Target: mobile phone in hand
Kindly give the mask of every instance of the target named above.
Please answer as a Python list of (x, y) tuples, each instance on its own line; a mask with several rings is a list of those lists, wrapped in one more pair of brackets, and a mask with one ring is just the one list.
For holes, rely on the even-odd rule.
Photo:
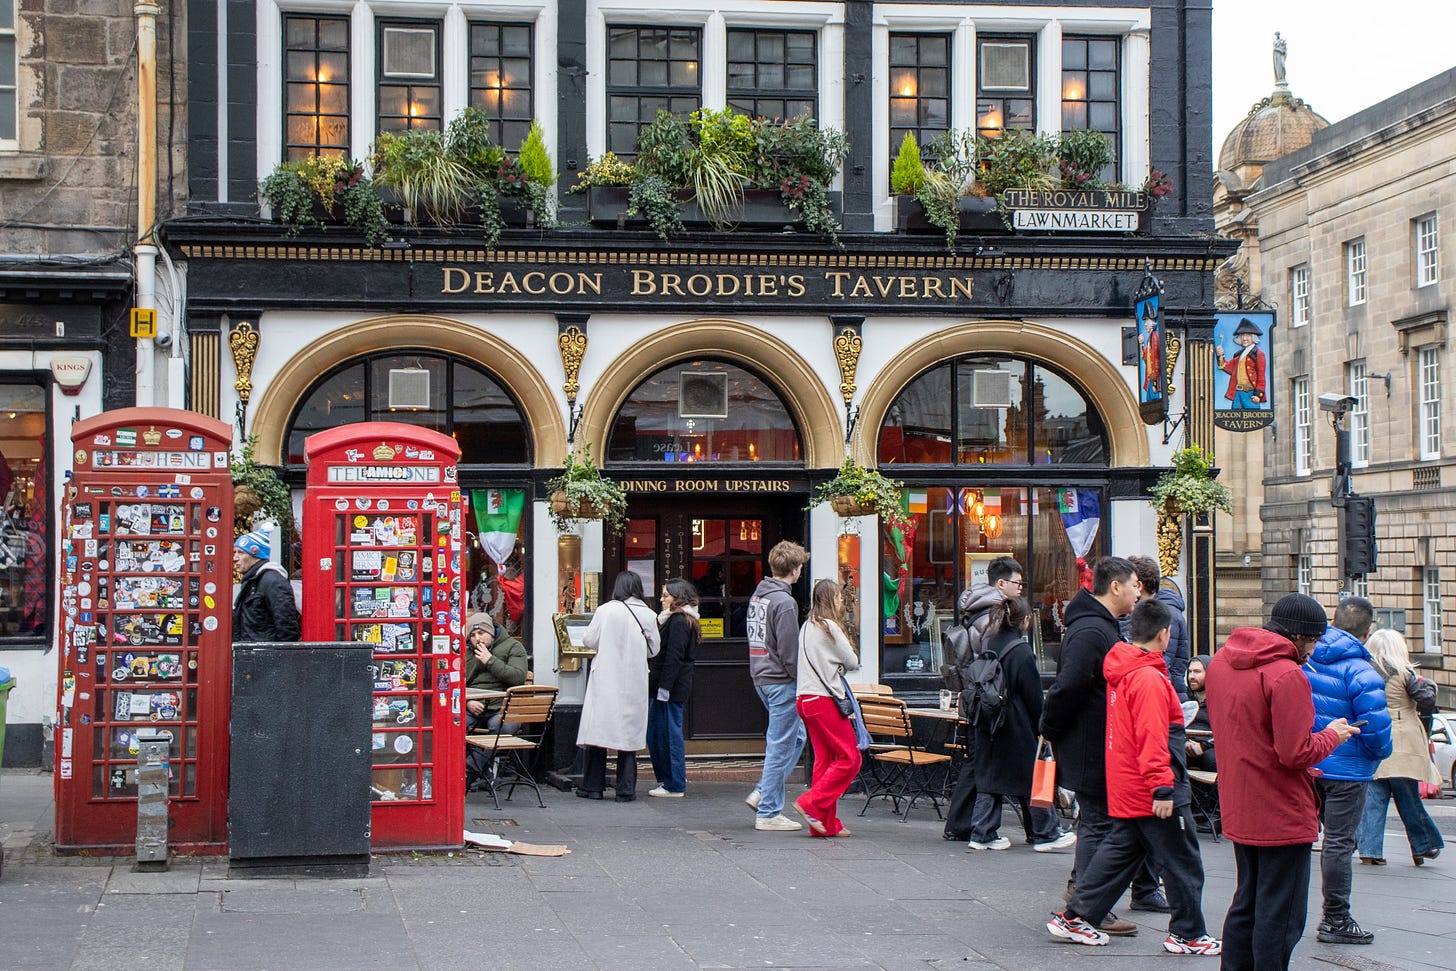
[(1358, 727), (1357, 728), (1365, 726), (1368, 722), (1366, 718), (1349, 723), (1354, 727)]

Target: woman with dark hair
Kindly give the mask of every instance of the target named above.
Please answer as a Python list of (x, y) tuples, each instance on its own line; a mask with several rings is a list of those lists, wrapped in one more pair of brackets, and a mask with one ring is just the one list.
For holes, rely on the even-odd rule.
[(858, 669), (858, 659), (839, 622), (844, 607), (839, 583), (825, 579), (817, 582), (812, 593), (809, 619), (800, 627), (797, 672), (797, 708), (813, 748), (814, 764), (810, 790), (794, 801), (793, 807), (808, 825), (811, 837), (848, 837), (850, 832), (837, 817), (837, 803), (859, 772), (861, 760), (851, 719), (842, 715), (835, 700), (848, 696), (843, 673)]
[(650, 608), (642, 601), (643, 589), (640, 577), (629, 570), (618, 575), (613, 586), (613, 598), (596, 611), (584, 636), (584, 644), (598, 652), (592, 660), (578, 734), (578, 743), (585, 751), (585, 771), (576, 795), (583, 798), (602, 799), (605, 786), (607, 749), (617, 750), (616, 801), (634, 801), (637, 775), (637, 751), (645, 745), (647, 710), (648, 662), (660, 648), (660, 635)]
[(647, 725), (647, 744), (658, 786), (648, 792), (649, 796), (675, 798), (684, 796), (686, 767), (683, 728), (684, 707), (691, 693), (695, 654), (701, 635), (698, 607), (699, 598), (696, 589), (685, 578), (667, 580), (659, 597), (663, 608), (658, 617), (662, 650), (649, 661), (649, 709)]

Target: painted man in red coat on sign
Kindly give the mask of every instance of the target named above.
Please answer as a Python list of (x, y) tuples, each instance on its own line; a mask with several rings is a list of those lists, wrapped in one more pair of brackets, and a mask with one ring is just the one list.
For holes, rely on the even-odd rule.
[(1230, 376), (1225, 396), (1232, 404), (1233, 409), (1268, 409), (1266, 385), (1267, 357), (1257, 346), (1263, 332), (1249, 318), (1243, 318), (1234, 332), (1234, 340), (1242, 348), (1232, 359), (1226, 359), (1221, 347), (1216, 348), (1216, 365)]

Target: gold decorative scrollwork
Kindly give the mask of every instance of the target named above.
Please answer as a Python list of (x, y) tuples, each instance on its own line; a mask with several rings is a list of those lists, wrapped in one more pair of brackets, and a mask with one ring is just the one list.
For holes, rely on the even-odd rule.
[(1181, 556), (1182, 536), (1182, 513), (1173, 513), (1162, 507), (1158, 512), (1157, 539), (1159, 565), (1164, 577), (1177, 575)]
[(261, 337), (251, 323), (243, 320), (234, 326), (228, 336), (228, 342), (237, 375), (234, 385), (241, 402), (248, 402), (253, 388), (251, 375)]
[(1166, 360), (1166, 377), (1165, 382), (1167, 394), (1170, 398), (1176, 390), (1173, 384), (1177, 361), (1182, 348), (1182, 341), (1177, 335), (1171, 333), (1167, 335), (1165, 352)]
[(853, 327), (844, 327), (834, 339), (834, 350), (841, 377), (840, 391), (846, 407), (850, 404), (856, 391), (855, 379), (858, 361), (862, 348), (862, 338)]
[(578, 375), (588, 343), (587, 334), (578, 326), (573, 325), (561, 331), (558, 336), (558, 347), (566, 380), (562, 386), (569, 403), (574, 403), (579, 392)]

